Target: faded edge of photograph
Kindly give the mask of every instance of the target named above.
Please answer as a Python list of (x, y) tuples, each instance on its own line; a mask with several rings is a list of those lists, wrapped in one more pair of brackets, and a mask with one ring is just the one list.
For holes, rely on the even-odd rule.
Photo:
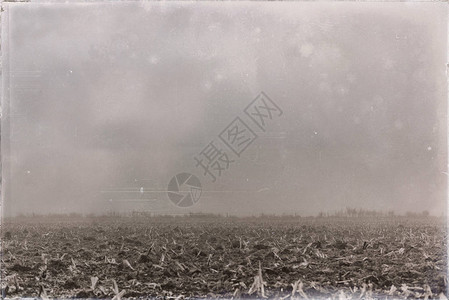
[(0, 282), (2, 299), (330, 299), (448, 299), (447, 220), (448, 150), (448, 2), (307, 2), (273, 1), (215, 2), (126, 2), (6, 1), (2, 3), (1, 24), (1, 216)]

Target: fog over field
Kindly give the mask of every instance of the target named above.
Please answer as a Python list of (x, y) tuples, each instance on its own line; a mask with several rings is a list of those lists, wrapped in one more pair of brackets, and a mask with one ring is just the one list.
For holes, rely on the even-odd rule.
[[(2, 50), (8, 57), (4, 64), (5, 99), (10, 101), (3, 104), (2, 131), (4, 214), (35, 213), (103, 212), (136, 210), (162, 213), (205, 212), (243, 215), (265, 213), (295, 213), (307, 215), (349, 207), (406, 212), (427, 210), (438, 216), (446, 209), (447, 175), (447, 117), (446, 94), (447, 32), (447, 5), (443, 3), (308, 3), (297, 2), (231, 3), (178, 2), (131, 3), (101, 4), (8, 5), (3, 23), (7, 42)], [(259, 137), (239, 156), (229, 156), (235, 161), (213, 182), (196, 164), (195, 157), (236, 118), (240, 117)], [(170, 179), (181, 171), (193, 174), (201, 180), (202, 192), (199, 202), (188, 208), (179, 208), (171, 203), (166, 192)], [(282, 115), (274, 117), (263, 131), (245, 115), (244, 109), (262, 91), (282, 109)]]

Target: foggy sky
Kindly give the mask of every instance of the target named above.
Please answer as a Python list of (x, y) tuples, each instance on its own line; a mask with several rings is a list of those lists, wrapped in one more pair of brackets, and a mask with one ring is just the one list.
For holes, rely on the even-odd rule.
[[(4, 110), (2, 129), (10, 129), (2, 133), (4, 168), (5, 215), (35, 212), (103, 212), (129, 210), (147, 210), (161, 213), (204, 212), (243, 214), (274, 213), (296, 213), (305, 215), (351, 207), (405, 212), (426, 210), (439, 215), (446, 209), (447, 129), (446, 83), (447, 5), (443, 3), (389, 3), (213, 2), (169, 2), (139, 3), (95, 4), (10, 4), (3, 24), (7, 29), (9, 45), (4, 50), (9, 55), (4, 76), (10, 79)], [(265, 133), (248, 121), (259, 137), (214, 183), (195, 164), (194, 157), (236, 117), (245, 118), (243, 110), (263, 90), (285, 113), (270, 123)], [(164, 192), (171, 177), (182, 172), (196, 174), (204, 189), (200, 201), (190, 209), (180, 209), (171, 204)], [(144, 197), (134, 191), (144, 188)]]

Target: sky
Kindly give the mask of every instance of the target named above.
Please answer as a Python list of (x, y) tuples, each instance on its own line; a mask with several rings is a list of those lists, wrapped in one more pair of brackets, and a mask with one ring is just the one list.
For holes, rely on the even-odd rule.
[[(3, 19), (4, 78), (2, 132), (4, 214), (8, 216), (24, 213), (105, 213), (137, 210), (158, 213), (206, 212), (245, 215), (265, 213), (310, 215), (349, 207), (401, 212), (427, 210), (439, 216), (446, 210), (447, 180), (447, 88), (446, 83), (447, 43), (447, 3), (417, 2), (413, 3), (233, 2), (163, 2), (120, 2), (96, 4), (10, 4)], [(171, 202), (166, 192), (171, 177), (184, 172), (195, 175), (201, 183), (201, 196), (193, 206), (182, 209)], [(236, 118), (255, 134), (245, 150), (237, 155), (220, 139)], [(232, 162), (214, 179), (194, 160), (202, 156), (211, 141)], [(255, 109), (255, 98), (263, 92), (277, 107), (262, 129), (245, 112), (245, 108)]]

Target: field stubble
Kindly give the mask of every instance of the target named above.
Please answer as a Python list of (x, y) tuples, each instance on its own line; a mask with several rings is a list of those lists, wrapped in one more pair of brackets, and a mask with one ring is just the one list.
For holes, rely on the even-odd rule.
[(2, 297), (85, 298), (163, 297), (168, 298), (300, 298), (364, 299), (389, 298), (444, 298), (447, 291), (447, 232), (444, 220), (433, 218), (412, 219), (402, 218), (361, 219), (357, 218), (215, 218), (158, 218), (84, 218), (78, 221), (53, 219), (29, 220), (11, 220), (3, 224)]

